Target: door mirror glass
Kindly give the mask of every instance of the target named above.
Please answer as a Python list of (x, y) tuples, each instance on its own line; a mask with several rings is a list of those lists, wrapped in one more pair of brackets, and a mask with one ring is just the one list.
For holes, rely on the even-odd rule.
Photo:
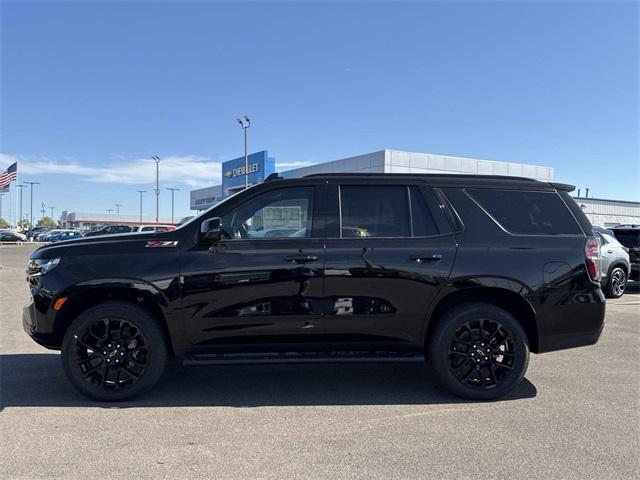
[(214, 217), (203, 221), (201, 225), (201, 234), (208, 240), (212, 241), (216, 241), (220, 239), (222, 235), (221, 220), (219, 217)]

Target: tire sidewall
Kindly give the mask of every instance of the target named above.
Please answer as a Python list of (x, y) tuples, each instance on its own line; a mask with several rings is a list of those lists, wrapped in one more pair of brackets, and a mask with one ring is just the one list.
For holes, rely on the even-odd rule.
[[(489, 304), (475, 303), (470, 303), (454, 308), (441, 317), (428, 343), (427, 360), (431, 365), (437, 379), (449, 390), (460, 397), (477, 400), (489, 400), (499, 398), (507, 394), (518, 386), (527, 370), (529, 359), (529, 348), (526, 334), (520, 324), (512, 315), (498, 307)], [(507, 376), (501, 384), (491, 389), (474, 388), (462, 384), (450, 367), (448, 349), (455, 331), (464, 323), (479, 318), (483, 318), (500, 322), (510, 333), (514, 343), (515, 355), (513, 369), (508, 371)]]
[[(106, 302), (106, 303), (90, 308), (78, 316), (71, 324), (65, 333), (62, 344), (61, 359), (66, 376), (75, 388), (85, 395), (95, 400), (108, 402), (126, 400), (135, 396), (150, 388), (160, 377), (164, 370), (168, 355), (166, 342), (155, 318), (144, 309), (136, 305), (123, 302)], [(130, 386), (122, 390), (112, 391), (101, 389), (89, 383), (82, 374), (76, 362), (74, 335), (82, 331), (90, 324), (103, 318), (121, 319), (131, 323), (142, 331), (148, 343), (148, 353), (149, 363), (140, 379)]]

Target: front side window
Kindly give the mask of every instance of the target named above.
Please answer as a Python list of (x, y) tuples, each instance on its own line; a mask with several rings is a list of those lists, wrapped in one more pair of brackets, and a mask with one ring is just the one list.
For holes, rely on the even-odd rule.
[(231, 239), (269, 239), (290, 237), (295, 238), (311, 238), (312, 224), (314, 187), (293, 187), (274, 190), (261, 194), (249, 200), (226, 214), (222, 218), (222, 227), (225, 237)]
[(340, 186), (341, 223), (341, 237), (411, 237), (407, 187), (400, 185), (372, 186)]

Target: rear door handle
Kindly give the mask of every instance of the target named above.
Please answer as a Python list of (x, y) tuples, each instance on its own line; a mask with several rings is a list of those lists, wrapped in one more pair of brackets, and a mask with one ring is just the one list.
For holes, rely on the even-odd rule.
[(412, 255), (411, 254), (410, 259), (420, 263), (437, 261), (442, 260), (443, 256), (439, 254), (431, 254), (427, 255), (421, 254), (417, 254), (419, 255)]
[(295, 254), (293, 255), (289, 255), (285, 257), (286, 261), (290, 262), (299, 263), (306, 263), (313, 262), (318, 260), (318, 256), (316, 255), (302, 254)]

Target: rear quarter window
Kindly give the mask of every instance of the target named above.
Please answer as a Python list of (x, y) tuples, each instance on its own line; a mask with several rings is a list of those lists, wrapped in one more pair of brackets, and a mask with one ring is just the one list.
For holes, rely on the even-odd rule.
[(556, 192), (485, 189), (467, 189), (467, 193), (506, 230), (511, 233), (518, 234), (549, 235), (582, 235), (582, 231), (576, 220), (563, 201)]

